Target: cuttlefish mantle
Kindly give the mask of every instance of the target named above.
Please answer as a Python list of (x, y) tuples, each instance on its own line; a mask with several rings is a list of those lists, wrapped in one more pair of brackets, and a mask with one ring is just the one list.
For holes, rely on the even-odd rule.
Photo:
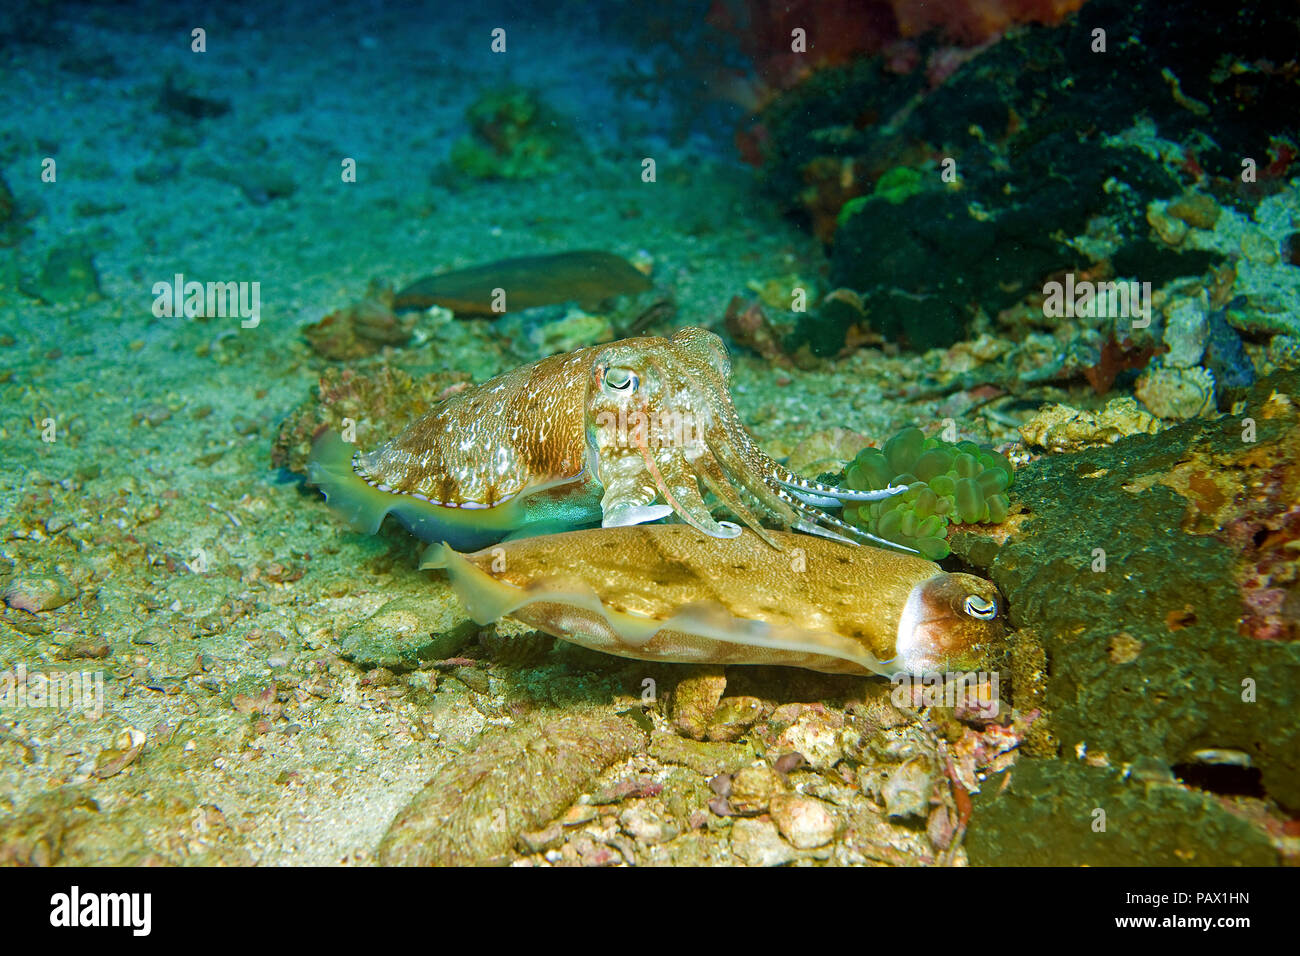
[(782, 532), (771, 532), (783, 547), (777, 551), (751, 531), (719, 541), (685, 525), (643, 525), (578, 531), (514, 541), (465, 555), (441, 543), (427, 549), (421, 567), (445, 569), (469, 615), (483, 625), (507, 615), (562, 639), (603, 652), (640, 660), (721, 664), (778, 664), (842, 674), (920, 674), (981, 669), (999, 654), (1004, 631), (1001, 598), (993, 584), (974, 575), (946, 572), (926, 559)]

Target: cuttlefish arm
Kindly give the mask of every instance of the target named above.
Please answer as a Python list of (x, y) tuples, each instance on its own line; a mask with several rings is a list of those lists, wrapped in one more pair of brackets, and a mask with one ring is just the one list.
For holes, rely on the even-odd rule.
[(444, 568), (469, 615), (482, 624), (508, 615), (561, 638), (600, 651), (642, 660), (728, 664), (782, 664), (833, 673), (884, 674), (976, 669), (995, 650), (1003, 631), (998, 593), (991, 583), (970, 575), (948, 573), (924, 559), (771, 530), (776, 547), (746, 529), (732, 539), (718, 539), (681, 524), (592, 529), (518, 541), (463, 555), (446, 545), (433, 545), (425, 554), (422, 568)]

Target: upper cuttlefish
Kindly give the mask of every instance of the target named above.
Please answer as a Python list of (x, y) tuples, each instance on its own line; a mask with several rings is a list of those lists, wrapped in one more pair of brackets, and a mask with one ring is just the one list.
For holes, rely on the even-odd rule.
[(775, 549), (782, 545), (763, 525), (853, 542), (867, 541), (898, 550), (909, 550), (854, 527), (823, 510), (845, 501), (875, 501), (907, 490), (905, 485), (864, 492), (829, 486), (797, 476), (762, 452), (742, 424), (729, 396), (731, 364), (723, 340), (703, 328), (684, 328), (670, 338), (640, 337), (580, 349), (522, 366), (447, 398), (380, 448), (362, 453), (331, 431), (316, 439), (308, 479), (322, 490), (330, 504), (357, 529), (374, 533), (389, 512), (423, 540), (447, 543), (460, 550), (480, 548), (497, 541), (592, 526), (627, 526), (675, 515), (704, 534), (720, 539), (738, 536), (739, 525), (714, 518), (706, 492)]

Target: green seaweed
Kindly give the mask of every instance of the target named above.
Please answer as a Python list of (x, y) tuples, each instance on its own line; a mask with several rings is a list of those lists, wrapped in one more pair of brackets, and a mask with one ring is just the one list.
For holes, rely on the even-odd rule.
[(519, 180), (531, 179), (553, 172), (563, 139), (557, 117), (533, 92), (515, 87), (486, 92), (466, 111), (472, 134), (460, 138), (453, 146), (450, 157), (453, 166), (467, 175), (482, 179)]
[(873, 189), (873, 195), (883, 199), (893, 205), (898, 205), (925, 189), (923, 174), (918, 170), (904, 166), (897, 166), (888, 170), (880, 176)]
[(1004, 456), (969, 441), (950, 443), (936, 437), (927, 438), (919, 428), (911, 427), (899, 432), (879, 449), (865, 448), (848, 466), (844, 477), (848, 487), (857, 490), (876, 490), (892, 485), (907, 484), (908, 491), (883, 501), (844, 506), (844, 519), (874, 534), (914, 549), (934, 561), (951, 553), (946, 539), (948, 524), (998, 523), (1006, 519), (1011, 501), (1006, 493), (1015, 478), (1012, 466)]
[(910, 167), (898, 166), (890, 169), (881, 175), (875, 184), (873, 191), (869, 196), (861, 196), (851, 199), (842, 206), (837, 217), (837, 225), (842, 225), (850, 218), (864, 209), (871, 200), (880, 199), (892, 205), (899, 205), (925, 189), (923, 174), (919, 171)]

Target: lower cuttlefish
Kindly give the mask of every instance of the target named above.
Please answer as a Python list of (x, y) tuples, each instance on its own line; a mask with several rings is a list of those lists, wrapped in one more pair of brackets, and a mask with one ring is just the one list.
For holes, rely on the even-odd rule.
[(316, 439), (308, 479), (323, 491), (330, 505), (358, 529), (373, 533), (390, 512), (420, 538), (470, 550), (507, 538), (528, 537), (599, 524), (607, 528), (641, 524), (676, 514), (683, 522), (714, 539), (734, 538), (742, 532), (737, 523), (715, 520), (703, 494), (709, 492), (768, 545), (780, 551), (783, 540), (763, 524), (853, 542), (870, 541), (892, 549), (901, 547), (852, 526), (823, 510), (846, 501), (875, 501), (907, 490), (904, 486), (864, 492), (828, 486), (796, 476), (761, 451), (745, 429), (729, 397), (730, 361), (722, 339), (702, 328), (685, 328), (668, 338), (643, 337), (583, 348), (517, 368), (451, 396), (376, 450), (362, 454), (333, 432)]
[(421, 567), (445, 569), (466, 610), (480, 625), (508, 616), (565, 640), (600, 651), (641, 660), (695, 663), (787, 665), (840, 674), (919, 674), (982, 670), (997, 660), (1004, 632), (999, 594), (993, 583), (966, 573), (949, 573), (924, 558), (785, 532), (770, 532), (784, 548), (774, 549), (750, 531), (720, 542), (682, 524), (583, 530), (518, 540), (464, 555), (441, 543), (427, 549)]

